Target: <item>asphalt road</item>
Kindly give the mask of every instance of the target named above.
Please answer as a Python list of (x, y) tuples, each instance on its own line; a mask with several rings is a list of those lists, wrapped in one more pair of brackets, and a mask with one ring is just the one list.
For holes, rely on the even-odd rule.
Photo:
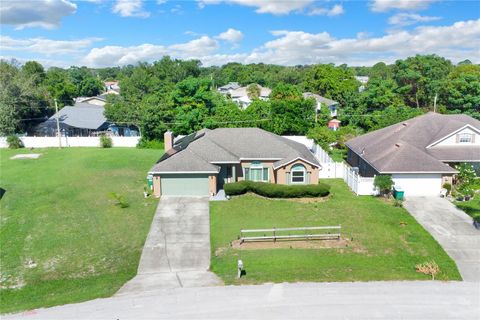
[(127, 295), (44, 309), (35, 310), (20, 314), (4, 316), (3, 320), (20, 319), (117, 319), (121, 320), (130, 319), (278, 319), (404, 319), (438, 320), (447, 319), (480, 320), (480, 282), (457, 282), (417, 281), (415, 282), (374, 282), (269, 284), (253, 286), (230, 286), (164, 289), (141, 295)]

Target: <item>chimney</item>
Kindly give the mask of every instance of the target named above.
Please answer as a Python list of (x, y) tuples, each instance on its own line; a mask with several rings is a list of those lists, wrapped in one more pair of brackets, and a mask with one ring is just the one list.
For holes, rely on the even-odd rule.
[(166, 131), (164, 134), (164, 151), (166, 152), (173, 148), (173, 132), (169, 131)]

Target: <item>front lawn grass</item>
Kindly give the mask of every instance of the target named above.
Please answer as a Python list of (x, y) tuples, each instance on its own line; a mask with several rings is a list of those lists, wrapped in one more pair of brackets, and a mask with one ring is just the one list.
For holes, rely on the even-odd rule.
[[(0, 311), (3, 313), (82, 301), (112, 295), (128, 280), (135, 275), (141, 253), (158, 200), (154, 199), (144, 199), (143, 192), (147, 171), (161, 155), (161, 150), (152, 150), (121, 148), (104, 149), (96, 148), (67, 148), (62, 150), (51, 148), (30, 150), (1, 150), (0, 187), (7, 190), (0, 201), (0, 238), (1, 244)], [(10, 161), (10, 157), (19, 153), (42, 153), (38, 160), (25, 159)], [(112, 192), (123, 195), (129, 204), (129, 208), (119, 208), (111, 196)]]
[(454, 203), (458, 208), (462, 210), (469, 215), (476, 221), (480, 223), (480, 196), (478, 193), (474, 198), (469, 201), (455, 201)]
[[(354, 195), (342, 180), (322, 180), (331, 186), (331, 196), (325, 202), (307, 203), (285, 200), (266, 199), (253, 195), (240, 196), (224, 202), (211, 202), (211, 236), (212, 254), (211, 269), (228, 284), (237, 284), (275, 282), (316, 281), (362, 281), (385, 280), (428, 280), (430, 276), (416, 273), (415, 264), (433, 260), (440, 266), (441, 272), (438, 276), (438, 280), (460, 280), (461, 277), (454, 262), (431, 236), (428, 232), (424, 230), (406, 210), (374, 197)], [(229, 243), (240, 235), (240, 229), (249, 229), (338, 225), (342, 225), (342, 236), (353, 240), (349, 247), (333, 249), (278, 249), (242, 250), (230, 248)], [(242, 259), (247, 273), (240, 280), (236, 279), (238, 259)]]

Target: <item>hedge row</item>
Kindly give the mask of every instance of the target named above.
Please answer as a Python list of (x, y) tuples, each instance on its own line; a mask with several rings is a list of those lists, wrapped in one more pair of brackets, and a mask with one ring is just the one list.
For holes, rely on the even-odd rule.
[(317, 184), (299, 185), (284, 185), (261, 182), (247, 181), (240, 181), (233, 183), (228, 183), (224, 185), (224, 190), (227, 195), (231, 196), (244, 194), (248, 192), (252, 192), (265, 197), (272, 198), (290, 198), (313, 197), (321, 197), (329, 195), (330, 186), (322, 183)]

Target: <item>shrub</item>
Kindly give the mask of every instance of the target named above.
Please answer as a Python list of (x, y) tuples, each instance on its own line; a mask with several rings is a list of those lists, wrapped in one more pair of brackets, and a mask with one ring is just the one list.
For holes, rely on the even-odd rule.
[(106, 135), (101, 135), (100, 138), (100, 146), (103, 148), (111, 148), (113, 144), (111, 137), (110, 137)]
[(444, 183), (442, 187), (443, 188), (447, 190), (447, 194), (450, 194), (451, 193), (452, 185), (449, 183)]
[(164, 148), (164, 144), (162, 141), (158, 140), (149, 140), (142, 137), (139, 141), (137, 145), (137, 148), (146, 149), (162, 149)]
[(289, 198), (312, 197), (321, 197), (329, 195), (330, 186), (322, 183), (315, 185), (282, 185), (263, 182), (245, 181), (241, 181), (239, 182), (225, 184), (224, 187), (225, 193), (230, 196), (239, 195), (244, 194), (248, 192), (252, 192), (264, 197), (273, 198)]
[(9, 148), (12, 149), (16, 149), (23, 148), (23, 144), (21, 140), (18, 136), (12, 135), (11, 135), (7, 137), (7, 143)]
[(390, 175), (376, 175), (374, 179), (374, 185), (379, 191), (381, 195), (386, 195), (390, 194), (392, 187), (394, 183)]
[(393, 204), (394, 206), (395, 207), (403, 207), (403, 201), (395, 199), (394, 200)]
[(417, 272), (423, 273), (424, 274), (431, 275), (433, 281), (435, 279), (435, 275), (436, 275), (440, 272), (440, 268), (439, 267), (434, 261), (429, 261), (431, 262), (426, 262), (421, 264), (417, 264), (415, 267)]

